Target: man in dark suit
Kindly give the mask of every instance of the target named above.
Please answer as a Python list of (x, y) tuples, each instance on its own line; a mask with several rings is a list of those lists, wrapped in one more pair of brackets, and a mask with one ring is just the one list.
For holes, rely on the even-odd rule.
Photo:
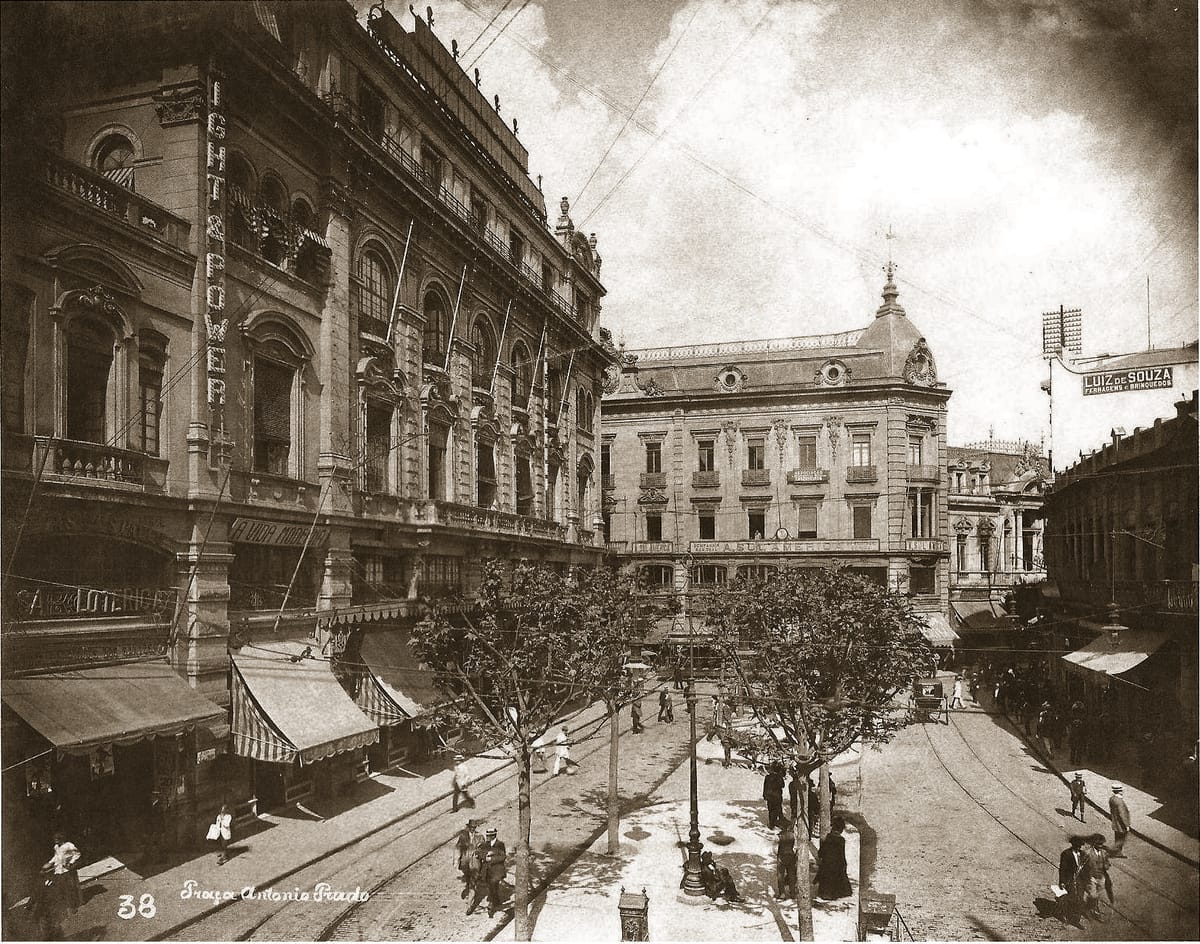
[(488, 902), (488, 916), (492, 918), (497, 910), (501, 910), (503, 898), (501, 885), (506, 875), (506, 847), (497, 837), (496, 828), (490, 828), (486, 831), (484, 843), (479, 847), (479, 876), (472, 902), (467, 911), (467, 915), (472, 913), (486, 891)]
[(784, 777), (781, 765), (777, 762), (770, 765), (764, 777), (763, 797), (767, 804), (769, 827), (773, 829), (782, 824)]
[(1080, 836), (1073, 836), (1070, 840), (1070, 846), (1060, 854), (1058, 885), (1068, 893), (1059, 901), (1060, 911), (1063, 920), (1077, 927), (1081, 927), (1082, 898), (1078, 880), (1083, 858), (1082, 849), (1084, 838)]

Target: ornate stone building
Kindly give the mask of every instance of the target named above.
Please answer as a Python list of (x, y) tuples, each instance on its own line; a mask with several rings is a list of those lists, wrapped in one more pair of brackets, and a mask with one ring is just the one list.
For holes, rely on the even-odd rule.
[(945, 422), (949, 390), (938, 379), (933, 353), (900, 304), (890, 269), (882, 303), (868, 327), (833, 335), (672, 347), (627, 352), (622, 369), (612, 369), (603, 403), (602, 479), (608, 546), (653, 583), (676, 590), (695, 589), (766, 569), (843, 564), (910, 594), (940, 643), (952, 639), (946, 617), (949, 584)]
[[(9, 825), (26, 823), (40, 849), (54, 824), (93, 829), (92, 809), (118, 810), (114, 822), (145, 822), (155, 796), (175, 842), (186, 846), (221, 799), (267, 807), (339, 788), (372, 764), (392, 762), (423, 740), (411, 723), (420, 673), (405, 669), (404, 633), (421, 599), (469, 590), (485, 557), (584, 563), (600, 560), (597, 420), (603, 370), (614, 360), (597, 327), (603, 290), (595, 237), (575, 231), (565, 198), (550, 218), (517, 133), (419, 16), (409, 29), (378, 8), (362, 23), (349, 2), (284, 4), (27, 4), (5, 16), (3, 287), (4, 718), (7, 748), (42, 759), (5, 772), (5, 855), (20, 848)], [(113, 731), (88, 704), (111, 706), (121, 731)], [(72, 833), (81, 846), (100, 851), (105, 842)]]

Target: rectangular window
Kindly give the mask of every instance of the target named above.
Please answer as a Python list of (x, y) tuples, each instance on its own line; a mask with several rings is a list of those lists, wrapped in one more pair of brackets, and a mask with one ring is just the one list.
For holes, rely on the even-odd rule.
[(534, 497), (530, 460), (527, 455), (518, 455), (516, 465), (516, 514), (524, 516), (528, 516), (532, 514), (533, 501)]
[(936, 567), (912, 566), (910, 570), (910, 592), (920, 594), (931, 594), (936, 592)]
[(493, 443), (479, 441), (477, 445), (476, 468), (477, 491), (476, 502), (479, 507), (486, 508), (493, 507), (496, 497), (496, 488), (495, 451)]
[(909, 516), (910, 536), (914, 538), (928, 538), (934, 536), (934, 492), (930, 489), (909, 489), (907, 499)]
[(870, 539), (872, 535), (872, 507), (868, 505), (857, 505), (852, 507), (853, 525), (853, 539)]
[(390, 406), (377, 403), (368, 403), (366, 411), (366, 453), (364, 465), (365, 483), (366, 491), (372, 493), (388, 493), (388, 462), (391, 451), (391, 438), (392, 410)]
[(765, 468), (765, 439), (761, 438), (750, 438), (747, 443), (747, 469), (754, 470), (761, 470)]
[(440, 153), (427, 141), (423, 141), (421, 148), (421, 167), (434, 191), (440, 193), (441, 188), (444, 177), (444, 162)]
[(604, 442), (601, 446), (601, 473), (602, 477), (611, 475), (611, 449), (610, 444)]
[(798, 458), (797, 462), (798, 468), (817, 468), (817, 436), (813, 434), (801, 434), (798, 438)]
[(510, 228), (509, 235), (509, 258), (512, 263), (517, 266), (522, 266), (524, 259), (524, 242), (522, 237), (514, 228)]
[(380, 92), (368, 82), (360, 77), (358, 84), (358, 109), (362, 128), (368, 135), (377, 140), (382, 138), (385, 121), (385, 108), (384, 99)]
[(715, 470), (715, 440), (706, 439), (698, 441), (698, 470), (702, 472), (711, 472)]
[(748, 512), (748, 537), (752, 540), (762, 540), (765, 535), (765, 521), (766, 517), (765, 510), (752, 510)]
[(981, 571), (986, 572), (990, 572), (991, 568), (991, 552), (990, 539), (987, 534), (982, 533), (979, 535), (980, 567)]
[(851, 438), (851, 465), (857, 467), (863, 467), (872, 465), (871, 452), (871, 434), (867, 432), (854, 432)]
[(646, 540), (650, 542), (658, 542), (662, 541), (662, 518), (661, 514), (655, 513), (647, 513), (646, 518)]
[(485, 198), (477, 191), (473, 189), (471, 193), (470, 202), (470, 210), (473, 224), (479, 232), (485, 232), (488, 224), (488, 213), (489, 207)]
[(908, 441), (908, 464), (911, 466), (919, 466), (923, 465), (923, 437), (914, 435), (910, 435)]
[(967, 536), (959, 533), (956, 537), (956, 569), (959, 573), (968, 571), (967, 552)]
[(139, 416), (140, 416), (142, 450), (149, 455), (160, 455), (160, 428), (162, 372), (143, 365), (140, 370)]
[(541, 287), (544, 292), (549, 292), (553, 290), (554, 284), (554, 273), (552, 265), (547, 261), (543, 261), (541, 265)]
[(813, 505), (801, 505), (798, 510), (797, 539), (813, 539), (818, 536), (817, 519), (817, 507)]
[(697, 565), (693, 571), (693, 580), (695, 584), (711, 586), (724, 584), (726, 581), (726, 570), (724, 566), (716, 565)]
[(253, 470), (281, 476), (288, 474), (292, 429), (292, 391), (295, 370), (291, 367), (260, 359), (254, 359), (254, 411)]
[(431, 426), (427, 441), (427, 497), (431, 499), (440, 500), (445, 498), (445, 467), (448, 435), (448, 431), (445, 427)]
[(646, 473), (660, 473), (662, 470), (661, 442), (648, 442), (645, 444), (646, 452)]
[(699, 523), (699, 540), (715, 540), (715, 527), (716, 517), (713, 512), (701, 512), (698, 517)]

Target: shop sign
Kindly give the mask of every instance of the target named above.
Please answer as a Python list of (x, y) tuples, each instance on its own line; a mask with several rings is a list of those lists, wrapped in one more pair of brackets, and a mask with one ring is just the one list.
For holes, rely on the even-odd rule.
[(198, 751), (196, 755), (196, 762), (198, 763), (210, 762), (215, 760), (218, 754), (217, 748), (210, 748)]
[(1160, 388), (1171, 388), (1173, 384), (1173, 370), (1171, 366), (1129, 369), (1125, 371), (1088, 373), (1083, 376), (1083, 395), (1092, 395)]
[(300, 547), (306, 544), (313, 546), (322, 544), (327, 540), (329, 531), (327, 526), (313, 528), (309, 525), (272, 522), (248, 518), (236, 518), (230, 528), (230, 542)]

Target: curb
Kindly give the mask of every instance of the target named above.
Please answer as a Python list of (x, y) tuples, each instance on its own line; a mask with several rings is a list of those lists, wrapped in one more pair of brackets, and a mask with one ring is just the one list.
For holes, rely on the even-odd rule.
[[(1065, 785), (1069, 785), (1069, 780), (1061, 771), (1053, 760), (1003, 711), (988, 711), (990, 715), (1002, 717), (1006, 723), (1045, 765)], [(1196, 869), (1200, 869), (1200, 860), (1195, 859), (1136, 829), (1131, 827), (1130, 832), (1144, 842)], [(1111, 814), (1092, 799), (1090, 795), (1085, 798), (1088, 805), (1111, 822)]]
[[(452, 797), (452, 790), (447, 790), (432, 797), (363, 833), (357, 835), (340, 844), (289, 868), (284, 872), (255, 884), (256, 889), (276, 884), (296, 873), (338, 853), (435, 805)], [(153, 941), (164, 940), (242, 900), (236, 898), (216, 903), (210, 907), (147, 938)], [(468, 786), (472, 786), (509, 769), (515, 765), (515, 760), (509, 759), (491, 770), (468, 781)], [(593, 721), (586, 721), (569, 728), (571, 732), (577, 731)]]

